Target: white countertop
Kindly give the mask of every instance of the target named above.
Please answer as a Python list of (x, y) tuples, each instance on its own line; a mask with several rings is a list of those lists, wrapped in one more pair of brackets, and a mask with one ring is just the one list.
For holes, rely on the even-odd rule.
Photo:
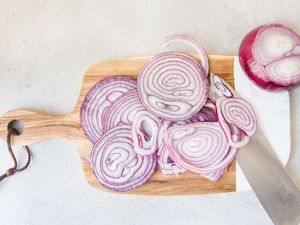
[[(77, 99), (84, 72), (90, 64), (107, 59), (128, 56), (138, 56), (154, 54), (160, 51), (165, 35), (181, 33), (190, 35), (201, 41), (210, 54), (236, 54), (241, 39), (245, 33), (255, 26), (268, 22), (282, 22), (294, 28), (300, 33), (300, 2), (296, 0), (285, 1), (275, 0), (230, 0), (202, 0), (136, 1), (132, 0), (122, 1), (97, 0), (84, 1), (56, 0), (43, 2), (38, 0), (18, 1), (10, 1), (0, 0), (0, 114), (11, 108), (33, 107), (50, 112), (63, 114), (71, 111)], [(179, 197), (142, 197), (108, 194), (92, 188), (87, 184), (83, 175), (79, 158), (75, 148), (70, 142), (60, 139), (53, 139), (32, 146), (33, 161), (29, 169), (0, 183), (0, 212), (1, 224), (10, 225), (54, 225), (135, 224), (141, 225), (148, 224), (238, 224), (272, 224), (253, 192), (244, 192), (201, 196)], [(288, 167), (289, 171), (299, 188), (300, 186), (300, 153), (297, 149), (300, 145), (300, 122), (296, 115), (300, 113), (300, 88), (291, 93), (292, 145), (291, 157)], [(0, 172), (6, 167), (4, 146), (1, 142), (0, 155)]]

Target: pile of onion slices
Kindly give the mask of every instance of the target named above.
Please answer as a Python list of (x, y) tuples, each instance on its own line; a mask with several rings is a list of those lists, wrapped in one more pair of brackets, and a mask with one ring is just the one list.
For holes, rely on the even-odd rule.
[[(93, 144), (89, 162), (98, 181), (108, 189), (116, 191), (127, 191), (138, 187), (146, 183), (156, 169), (167, 175), (178, 175), (190, 171), (215, 182), (224, 174), (241, 147), (248, 143), (256, 128), (256, 121), (253, 109), (245, 100), (236, 97), (232, 88), (219, 76), (211, 74), (211, 86), (208, 81), (209, 65), (208, 57), (203, 47), (191, 38), (181, 35), (177, 35), (167, 38), (166, 46), (176, 43), (186, 44), (195, 50), (197, 57), (181, 52), (166, 52), (156, 55), (143, 65), (139, 72), (137, 81), (124, 76), (114, 76), (98, 82), (87, 94), (81, 106), (81, 125), (87, 137)], [(200, 57), (201, 63), (196, 59)]]

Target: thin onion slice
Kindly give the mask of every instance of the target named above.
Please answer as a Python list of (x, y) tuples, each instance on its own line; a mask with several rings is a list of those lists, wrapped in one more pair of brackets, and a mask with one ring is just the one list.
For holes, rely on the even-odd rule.
[(81, 106), (80, 113), (80, 122), (84, 132), (87, 138), (94, 144), (103, 133), (102, 120), (103, 114), (110, 104), (120, 96), (129, 91), (137, 88), (136, 81), (127, 77), (117, 76), (105, 79), (99, 82), (92, 87), (87, 94)]
[[(175, 174), (177, 176), (181, 173), (185, 172), (186, 170), (177, 165), (171, 157), (167, 148), (164, 141), (165, 132), (168, 127), (172, 124), (168, 121), (164, 121), (161, 126), (158, 133), (158, 141), (157, 139), (158, 148), (157, 155), (159, 168), (160, 168), (162, 173), (166, 175), (173, 175)], [(181, 124), (188, 124), (185, 122), (178, 122)]]
[(235, 92), (231, 86), (219, 76), (215, 74), (211, 73), (211, 77), (210, 75), (211, 80), (211, 84), (209, 92), (209, 97), (215, 101), (218, 97), (229, 97), (227, 98), (233, 97), (235, 96)]
[(165, 144), (163, 144), (159, 149), (157, 153), (158, 159), (158, 164), (160, 168), (162, 173), (166, 175), (174, 175), (174, 173), (177, 177), (180, 173), (184, 173), (186, 170), (177, 165), (174, 161), (170, 156), (169, 152)]
[(158, 159), (158, 164), (163, 174), (170, 175), (174, 174), (177, 176), (181, 173), (185, 172), (186, 170), (177, 165), (171, 157), (164, 142), (164, 138), (166, 129), (172, 126), (176, 126), (185, 125), (192, 123), (203, 122), (207, 121), (211, 122), (215, 122), (217, 121), (217, 117), (215, 112), (214, 112), (210, 109), (206, 107), (203, 107), (200, 112), (197, 113), (190, 118), (186, 120), (173, 122), (165, 121), (162, 124), (162, 125), (159, 130), (158, 137), (158, 153), (157, 151)]
[(159, 128), (161, 124), (161, 121), (155, 116), (148, 112), (149, 111), (143, 110), (145, 111), (140, 111), (135, 114), (133, 119), (132, 128), (132, 132), (134, 147), (135, 152), (140, 155), (149, 155), (154, 154), (157, 150), (157, 140)]
[(174, 43), (182, 43), (187, 44), (193, 48), (195, 50), (199, 57), (201, 61), (202, 68), (204, 69), (206, 76), (208, 76), (209, 72), (209, 62), (207, 53), (203, 47), (197, 42), (191, 38), (185, 35), (172, 35), (167, 37), (167, 40), (164, 45), (165, 48)]
[[(254, 135), (257, 127), (256, 123), (256, 119), (254, 111), (250, 104), (246, 101), (240, 98), (233, 98), (219, 97), (216, 102), (217, 113), (219, 120), (219, 122), (223, 130), (226, 135), (229, 145), (238, 148), (240, 148), (247, 144), (250, 140), (250, 137)], [(245, 135), (242, 138), (240, 135), (239, 130)], [(240, 138), (237, 142), (236, 136)]]
[(300, 36), (286, 26), (279, 24), (267, 24), (256, 28), (248, 33), (244, 38), (240, 46), (239, 55), (240, 64), (248, 77), (257, 85), (262, 88), (268, 90), (275, 90), (288, 89), (300, 83)]
[(118, 98), (110, 105), (103, 116), (102, 125), (104, 133), (105, 132), (106, 132), (113, 128), (117, 126), (126, 124), (127, 125), (131, 125), (133, 121), (134, 116), (137, 112), (146, 110), (145, 109), (144, 107), (141, 103), (138, 94), (137, 89), (129, 91)]
[(202, 108), (206, 101), (208, 93), (208, 83), (204, 72), (200, 64), (195, 59), (188, 55), (180, 53), (162, 53), (153, 58), (144, 65), (139, 73), (138, 82), (138, 91), (142, 103), (148, 111), (163, 119), (175, 121), (187, 119), (197, 112)]
[(131, 131), (131, 127), (127, 125), (123, 125), (112, 129), (101, 137), (94, 146), (91, 155), (91, 165), (95, 175), (99, 182), (105, 187), (111, 190), (118, 191), (127, 191), (138, 187), (142, 185), (150, 178), (154, 171), (156, 166), (156, 153), (148, 156), (143, 156), (136, 154), (133, 148), (132, 136)]
[(165, 138), (165, 141), (171, 156), (177, 164), (185, 169), (196, 173), (205, 175), (219, 172), (225, 169), (234, 159), (238, 151), (238, 148), (231, 148), (227, 143), (225, 135), (218, 122), (200, 122), (202, 123), (197, 123), (179, 126), (175, 126), (168, 129), (168, 134)]

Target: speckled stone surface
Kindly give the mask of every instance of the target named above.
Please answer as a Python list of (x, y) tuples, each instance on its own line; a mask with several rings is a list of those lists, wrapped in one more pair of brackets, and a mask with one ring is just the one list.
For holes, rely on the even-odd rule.
[[(166, 35), (178, 33), (188, 34), (200, 40), (210, 54), (236, 54), (241, 38), (250, 29), (265, 22), (282, 22), (300, 32), (300, 2), (296, 0), (283, 1), (275, 0), (234, 0), (230, 1), (220, 0), (203, 0), (135, 1), (131, 0), (123, 1), (95, 0), (79, 1), (40, 1), (36, 0), (20, 1), (10, 1), (0, 0), (0, 114), (11, 108), (33, 107), (50, 112), (62, 114), (69, 112), (76, 102), (84, 72), (90, 64), (106, 59), (127, 56), (138, 56), (154, 54), (160, 51), (163, 39)], [(58, 225), (135, 224), (139, 225), (150, 224), (225, 224), (260, 225), (272, 224), (253, 192), (245, 192), (202, 196), (180, 197), (143, 197), (114, 195), (101, 192), (90, 187), (84, 179), (76, 149), (68, 141), (60, 139), (53, 139), (31, 146), (34, 155), (32, 164), (28, 170), (0, 184), (0, 212), (1, 224), (10, 225)], [(299, 112), (300, 88), (291, 92), (292, 147), (291, 158), (288, 166), (289, 172), (300, 188), (300, 153), (299, 149), (300, 125)], [(6, 169), (8, 156), (1, 142), (0, 155), (0, 172)]]

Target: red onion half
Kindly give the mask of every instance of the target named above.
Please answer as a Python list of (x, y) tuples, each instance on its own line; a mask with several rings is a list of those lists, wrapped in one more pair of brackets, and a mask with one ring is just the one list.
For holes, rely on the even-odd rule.
[(135, 114), (134, 117), (132, 125), (132, 134), (135, 152), (140, 155), (149, 155), (154, 154), (157, 150), (157, 137), (160, 125), (161, 125), (161, 121), (155, 116), (148, 112), (149, 111), (143, 110), (145, 111), (140, 111)]
[[(240, 148), (247, 144), (250, 140), (250, 137), (254, 135), (257, 126), (256, 123), (256, 119), (254, 111), (250, 104), (246, 101), (240, 98), (233, 98), (219, 97), (216, 102), (217, 113), (219, 120), (219, 122), (226, 136), (229, 145), (238, 148)], [(240, 130), (245, 136), (241, 137)]]
[(170, 53), (172, 52), (159, 54), (153, 58), (144, 65), (139, 73), (138, 82), (138, 89), (140, 98), (146, 109), (155, 115), (163, 119), (170, 120), (183, 120), (190, 117), (202, 108), (206, 101), (208, 93), (208, 84), (204, 70), (201, 66), (195, 59), (188, 55), (180, 53)]
[(81, 125), (86, 136), (94, 144), (98, 139), (103, 134), (102, 119), (103, 114), (110, 104), (120, 96), (129, 91), (137, 88), (136, 85), (136, 81), (127, 77), (118, 76), (105, 79), (99, 82), (90, 89), (85, 98), (81, 106), (80, 113), (80, 119)]
[(225, 170), (235, 157), (238, 150), (235, 148), (231, 148), (227, 143), (225, 135), (218, 122), (200, 122), (202, 123), (197, 123), (172, 127), (167, 130), (168, 135), (164, 138), (170, 154), (176, 163), (185, 169), (200, 174), (202, 174), (207, 177), (212, 176), (216, 173)]
[(256, 84), (261, 87), (268, 90), (277, 90), (290, 88), (300, 83), (300, 36), (290, 29), (280, 24), (267, 24), (256, 28), (248, 33), (244, 38), (240, 46), (239, 53), (239, 58), (241, 66), (250, 79)]
[(202, 68), (204, 69), (206, 76), (208, 76), (209, 72), (209, 62), (207, 53), (203, 47), (197, 42), (193, 39), (187, 36), (183, 35), (174, 35), (167, 37), (167, 41), (166, 41), (164, 46), (165, 48), (174, 43), (183, 43), (188, 45), (192, 47), (197, 53), (201, 61)]
[(120, 191), (124, 191), (133, 189), (142, 185), (150, 178), (154, 171), (156, 166), (156, 154), (145, 156), (138, 155), (134, 150), (132, 140), (131, 127), (127, 125), (123, 125), (112, 129), (103, 135), (101, 137), (94, 146), (91, 155), (91, 164), (95, 175), (99, 182), (105, 187), (111, 190)]

